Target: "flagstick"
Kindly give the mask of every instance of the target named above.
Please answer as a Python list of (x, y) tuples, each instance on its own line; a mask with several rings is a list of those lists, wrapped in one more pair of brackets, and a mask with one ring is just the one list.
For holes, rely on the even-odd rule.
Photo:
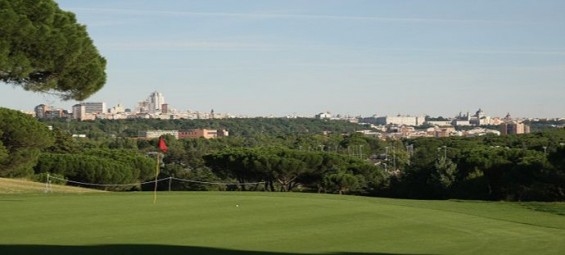
[(155, 178), (154, 193), (154, 197), (153, 204), (156, 204), (157, 198), (157, 185), (159, 170), (159, 157), (160, 153), (158, 151), (157, 153), (157, 158), (156, 171)]

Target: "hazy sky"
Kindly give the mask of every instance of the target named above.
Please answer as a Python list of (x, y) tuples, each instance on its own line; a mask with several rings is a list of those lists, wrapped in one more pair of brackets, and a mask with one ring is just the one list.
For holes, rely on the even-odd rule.
[[(80, 23), (87, 25), (89, 33), (101, 53), (108, 61), (107, 72), (108, 78), (105, 87), (86, 101), (105, 101), (109, 108), (119, 103), (132, 108), (154, 91), (162, 92), (170, 107), (183, 111), (190, 110), (223, 112), (256, 116), (296, 114), (310, 116), (323, 111), (361, 116), (406, 114), (412, 115), (453, 116), (460, 112), (483, 110), (490, 116), (503, 116), (508, 112), (517, 117), (565, 117), (565, 0), (366, 0), (255, 0), (203, 0), (199, 1), (179, 0), (58, 0), (60, 7), (75, 13)], [(61, 102), (56, 97), (39, 95), (6, 85), (0, 85), (1, 106), (17, 109), (28, 110), (41, 103), (67, 108), (77, 102)]]

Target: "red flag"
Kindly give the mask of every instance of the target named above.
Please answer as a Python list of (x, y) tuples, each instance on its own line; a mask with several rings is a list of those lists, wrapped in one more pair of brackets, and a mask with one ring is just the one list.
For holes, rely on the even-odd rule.
[(163, 137), (161, 136), (159, 140), (158, 147), (163, 153), (166, 153), (168, 150), (168, 148)]

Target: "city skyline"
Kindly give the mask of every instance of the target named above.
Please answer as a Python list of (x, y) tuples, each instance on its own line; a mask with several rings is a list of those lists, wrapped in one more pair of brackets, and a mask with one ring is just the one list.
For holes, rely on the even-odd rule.
[[(356, 116), (407, 114), (453, 117), (454, 113), (472, 111), (482, 108), (493, 116), (504, 116), (508, 112), (517, 117), (563, 117), (565, 88), (565, 28), (565, 2), (561, 1), (330, 1), (186, 1), (62, 1), (57, 1), (61, 8), (75, 13), (80, 23), (85, 24), (95, 44), (108, 61), (108, 83), (86, 102), (104, 101), (110, 106), (121, 104), (131, 109), (153, 91), (159, 91), (165, 95), (170, 106), (179, 110), (215, 111), (254, 116), (282, 116), (293, 114), (308, 116), (327, 111)], [(10, 85), (0, 84), (2, 107), (31, 111), (39, 103), (70, 109), (77, 101), (62, 102), (55, 96), (31, 93)]]
[[(535, 119), (538, 117), (521, 117), (515, 118), (509, 111), (503, 116), (493, 116), (487, 113), (480, 107), (475, 111), (460, 112), (451, 114), (434, 116), (427, 114), (414, 115), (408, 114), (396, 114), (380, 115), (376, 114), (364, 116), (365, 115), (350, 115), (337, 112), (322, 111), (312, 115), (260, 116), (250, 116), (229, 112), (220, 113), (216, 112), (212, 109), (209, 111), (202, 111), (180, 110), (170, 107), (163, 94), (158, 91), (153, 91), (147, 96), (145, 100), (138, 101), (136, 105), (131, 107), (119, 103), (116, 105), (108, 105), (103, 101), (96, 102), (90, 101), (86, 101), (78, 102), (69, 109), (46, 104), (35, 105), (34, 110), (37, 116), (38, 107), (44, 111), (53, 111), (59, 113), (67, 112), (72, 114), (72, 118), (76, 118), (75, 111), (92, 114), (87, 119), (101, 118), (104, 119), (110, 116), (118, 115), (122, 114), (131, 115), (141, 114), (141, 118), (153, 116), (149, 118), (170, 118), (175, 115), (178, 118), (186, 118), (187, 113), (204, 118), (211, 118), (215, 115), (220, 118), (237, 118), (260, 117), (300, 117), (324, 119), (347, 119), (347, 120), (363, 118), (385, 118), (399, 119), (408, 118), (410, 122), (418, 122), (421, 124), (409, 124), (409, 126), (419, 126), (429, 118), (432, 121), (442, 122), (446, 120), (452, 121), (456, 121), (460, 120), (468, 123), (462, 125), (489, 125), (489, 123), (483, 123), (479, 120), (483, 119), (487, 122), (494, 120), (498, 122), (505, 120), (509, 121), (514, 120)], [(547, 119), (565, 119), (564, 117), (546, 118)], [(398, 125), (403, 125), (401, 119)], [(452, 124), (456, 126), (462, 124)], [(82, 110), (80, 107), (86, 107)]]

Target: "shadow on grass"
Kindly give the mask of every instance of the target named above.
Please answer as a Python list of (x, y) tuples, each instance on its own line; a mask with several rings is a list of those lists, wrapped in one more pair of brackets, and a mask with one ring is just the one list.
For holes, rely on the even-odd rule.
[(88, 255), (100, 255), (98, 254), (110, 255), (116, 254), (123, 255), (151, 255), (155, 254), (172, 255), (184, 255), (188, 254), (209, 255), (222, 255), (226, 254), (239, 255), (288, 255), (292, 254), (301, 255), (385, 255), (394, 253), (361, 253), (349, 252), (300, 254), (294, 253), (287, 253), (263, 251), (254, 251), (234, 250), (215, 248), (202, 247), (182, 246), (160, 245), (139, 245), (118, 244), (114, 245), (77, 246), (41, 245), (0, 245), (0, 254), (21, 255), (34, 255), (38, 254), (45, 255), (69, 255), (73, 254)]

